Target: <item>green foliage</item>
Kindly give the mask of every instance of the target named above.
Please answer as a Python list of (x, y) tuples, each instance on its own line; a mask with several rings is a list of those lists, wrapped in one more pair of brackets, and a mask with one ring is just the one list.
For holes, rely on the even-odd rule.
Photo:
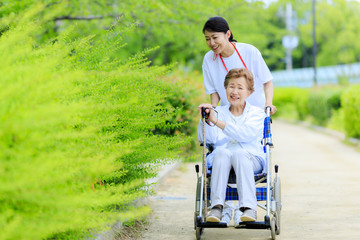
[[(316, 39), (318, 48), (317, 57), (317, 66), (335, 65), (347, 63), (351, 63), (360, 61), (360, 43), (354, 39), (360, 34), (360, 26), (356, 23), (360, 21), (360, 1), (338, 0), (330, 1), (322, 0), (316, 2)], [(298, 48), (294, 52), (295, 57), (294, 62), (295, 66), (302, 67), (311, 66), (312, 62), (312, 47), (313, 43), (312, 34), (312, 1), (304, 1), (293, 2), (293, 8), (297, 11), (297, 15), (299, 22), (298, 34), (300, 39)]]
[(308, 106), (309, 110), (309, 115), (313, 117), (315, 123), (322, 126), (325, 126), (327, 122), (330, 117), (330, 110), (327, 103), (328, 98), (327, 94), (323, 92), (313, 91), (309, 94)]
[(200, 153), (203, 151), (199, 148), (199, 144), (197, 136), (197, 129), (200, 116), (199, 115), (197, 108), (201, 103), (209, 102), (209, 96), (205, 92), (202, 75), (199, 71), (192, 71), (186, 72), (179, 70), (172, 72), (168, 77), (168, 81), (173, 82), (177, 84), (182, 84), (184, 87), (184, 92), (181, 97), (183, 99), (180, 101), (185, 101), (184, 106), (185, 104), (184, 110), (186, 109), (186, 111), (181, 111), (182, 113), (182, 118), (189, 122), (186, 129), (181, 130), (190, 135), (191, 141), (189, 145), (184, 150), (184, 161), (199, 161), (201, 157)]
[(298, 89), (294, 94), (294, 102), (296, 107), (298, 118), (299, 120), (304, 121), (308, 115), (309, 113), (309, 92), (311, 92), (307, 89)]
[(360, 138), (360, 87), (358, 84), (357, 86), (353, 86), (346, 91), (342, 96), (341, 101), (344, 114), (344, 126), (346, 134), (349, 137)]
[[(271, 67), (281, 63), (282, 55), (281, 38), (284, 30), (280, 30), (277, 24), (278, 19), (273, 19), (273, 12), (265, 14), (264, 4), (258, 1), (253, 2), (234, 0), (226, 0), (219, 8), (219, 2), (215, 0), (206, 1), (202, 0), (188, 1), (190, 0), (178, 1), (163, 0), (151, 1), (147, 0), (131, 1), (100, 0), (95, 2), (87, 0), (75, 0), (73, 1), (61, 1), (62, 6), (52, 17), (53, 21), (46, 22), (45, 30), (41, 36), (41, 40), (52, 38), (64, 30), (74, 25), (74, 21), (79, 27), (73, 37), (97, 33), (108, 26), (116, 17), (122, 26), (137, 26), (131, 33), (121, 34), (129, 47), (117, 49), (117, 54), (128, 57), (144, 49), (161, 46), (149, 55), (149, 59), (156, 65), (175, 63), (193, 69), (200, 69), (204, 53), (208, 50), (202, 32), (202, 26), (208, 18), (217, 15), (225, 17), (228, 21), (236, 39), (240, 42), (250, 43), (258, 47)], [(60, 1), (50, 0), (43, 0), (39, 1), (29, 0), (27, 1), (4, 1), (1, 16), (12, 16), (0, 24), (0, 31), (6, 31), (8, 25), (18, 21), (18, 17), (27, 9), (38, 2), (45, 3), (48, 10), (57, 5)], [(84, 20), (93, 17), (93, 20)], [(267, 50), (268, 47), (273, 50)]]
[(323, 88), (321, 89), (316, 89), (310, 92), (308, 101), (309, 115), (313, 117), (314, 123), (322, 126), (326, 126), (328, 122), (331, 118), (333, 110), (338, 110), (341, 106), (341, 102), (340, 98), (343, 91), (343, 89), (339, 88), (333, 89), (335, 88)]
[[(183, 91), (179, 91), (180, 84), (184, 84), (184, 80), (179, 83), (172, 83), (170, 91), (168, 94), (160, 105), (165, 108), (174, 108), (175, 110), (174, 114), (172, 114), (172, 118), (167, 118), (165, 128), (162, 126), (157, 126), (153, 132), (156, 134), (163, 134), (173, 136), (178, 134), (183, 133), (189, 136), (194, 132), (194, 127), (191, 123), (192, 121), (192, 117), (195, 113), (196, 107), (192, 101), (194, 98), (196, 91), (193, 89), (188, 87), (189, 85), (185, 86)], [(174, 126), (169, 129), (168, 125)]]
[[(77, 28), (68, 29), (49, 41), (40, 44), (37, 33), (42, 33), (47, 26), (40, 18), (35, 22), (31, 20), (36, 16), (41, 16), (43, 7), (39, 6), (18, 17), (0, 37), (0, 53), (2, 60), (0, 67), (1, 80), (0, 97), (0, 181), (0, 223), (2, 239), (76, 239), (90, 235), (88, 228), (99, 229), (116, 220), (129, 220), (140, 217), (149, 212), (147, 207), (131, 208), (132, 201), (147, 194), (144, 181), (156, 174), (157, 166), (170, 158), (178, 155), (179, 149), (187, 143), (188, 139), (180, 133), (169, 136), (153, 134), (153, 130), (160, 125), (165, 129), (181, 126), (179, 122), (165, 123), (166, 119), (176, 119), (178, 112), (172, 106), (161, 104), (174, 90), (162, 79), (162, 75), (169, 70), (165, 67), (149, 67), (149, 62), (144, 56), (147, 51), (127, 59), (115, 54), (123, 45), (119, 36), (121, 32), (115, 24), (107, 33), (81, 38), (74, 38)], [(182, 90), (178, 88), (179, 96)]]
[[(180, 67), (200, 70), (203, 57), (208, 50), (202, 32), (203, 25), (208, 18), (214, 16), (223, 16), (228, 21), (236, 39), (240, 42), (251, 43), (259, 49), (271, 70), (284, 69), (285, 50), (282, 45), (282, 37), (288, 34), (285, 22), (285, 10), (287, 2), (291, 2), (297, 18), (297, 28), (295, 32), (299, 38), (299, 46), (292, 51), (294, 68), (312, 66), (312, 1), (306, 1), (283, 0), (273, 1), (266, 9), (262, 1), (229, 0), (223, 1), (220, 8), (217, 0), (186, 0), (180, 1), (160, 0), (154, 1), (144, 0), (132, 1), (100, 0), (96, 1), (82, 0), (64, 1), (50, 0), (36, 0), (17, 1), (3, 0), (0, 6), (0, 33), (7, 31), (12, 24), (19, 22), (24, 11), (40, 2), (46, 5), (46, 10), (42, 15), (50, 20), (43, 25), (44, 29), (37, 36), (39, 42), (43, 42), (55, 37), (63, 31), (76, 25), (78, 30), (71, 35), (72, 40), (90, 34), (97, 34), (107, 28), (114, 21), (119, 21), (120, 25), (124, 26), (124, 31), (119, 34), (128, 44), (126, 48), (120, 48), (116, 50), (116, 54), (128, 57), (145, 49), (150, 49), (160, 46), (148, 55), (153, 64), (157, 65), (175, 63)], [(316, 9), (317, 19), (317, 66), (333, 65), (360, 61), (360, 43), (356, 40), (356, 36), (360, 35), (360, 5), (359, 1), (339, 0), (330, 1), (322, 0), (317, 2)], [(58, 5), (62, 6), (55, 12), (51, 10)], [(138, 26), (130, 32), (125, 30)]]
[[(278, 107), (278, 111), (274, 117), (280, 117), (305, 121), (309, 120), (316, 124), (323, 126), (328, 126), (329, 120), (333, 128), (342, 129), (342, 126), (335, 126), (335, 124), (340, 125), (342, 117), (342, 112), (340, 112), (341, 104), (341, 96), (345, 88), (336, 87), (325, 87), (323, 88), (310, 89), (290, 88), (276, 88), (274, 92), (274, 104)], [(336, 121), (331, 120), (334, 114), (335, 115)]]
[(282, 117), (286, 118), (304, 120), (304, 119), (308, 112), (308, 108), (307, 103), (308, 99), (308, 95), (309, 89), (291, 88), (275, 88), (274, 93), (274, 98), (273, 103), (278, 109), (278, 110), (274, 117)]
[(336, 110), (332, 109), (331, 114), (331, 118), (330, 118), (326, 127), (337, 131), (345, 133), (345, 129), (344, 122), (345, 122), (344, 117), (344, 109), (342, 108), (340, 108)]

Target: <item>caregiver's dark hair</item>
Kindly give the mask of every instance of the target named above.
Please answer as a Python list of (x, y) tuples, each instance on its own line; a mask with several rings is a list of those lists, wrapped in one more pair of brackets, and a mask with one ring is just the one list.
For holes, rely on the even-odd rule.
[[(212, 32), (222, 32), (226, 34), (228, 30), (230, 30), (229, 26), (227, 22), (224, 18), (216, 16), (217, 17), (212, 17), (208, 19), (203, 28), (203, 33), (205, 33), (205, 30)], [(229, 39), (230, 42), (237, 42), (234, 38), (233, 40), (233, 35), (231, 32), (231, 35)]]

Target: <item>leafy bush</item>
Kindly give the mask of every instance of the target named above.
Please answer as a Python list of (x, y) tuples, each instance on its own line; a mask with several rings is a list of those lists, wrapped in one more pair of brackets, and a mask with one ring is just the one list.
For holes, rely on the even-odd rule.
[(309, 115), (313, 117), (314, 123), (318, 124), (322, 126), (325, 126), (327, 122), (330, 117), (330, 110), (328, 107), (327, 101), (328, 99), (326, 93), (318, 91), (311, 91), (309, 95), (308, 105), (309, 111)]
[(309, 98), (308, 102), (309, 114), (313, 119), (315, 123), (325, 127), (332, 115), (332, 111), (339, 109), (341, 106), (341, 100), (340, 100), (343, 89), (341, 88), (333, 89), (335, 88), (322, 88), (320, 89), (315, 89), (310, 91)]
[[(275, 88), (274, 95), (274, 103), (277, 107), (278, 111), (275, 116), (300, 120), (305, 121), (309, 120), (318, 125), (325, 126), (331, 125), (331, 128), (338, 130), (344, 128), (341, 126), (341, 121), (343, 114), (340, 110), (342, 106), (341, 101), (341, 96), (343, 93), (345, 88), (336, 86), (336, 88), (332, 87), (327, 87), (311, 89), (289, 88)], [(332, 120), (333, 115), (336, 119)], [(295, 109), (295, 113), (291, 113)], [(289, 113), (285, 113), (283, 112), (291, 112)]]
[(309, 99), (309, 90), (307, 89), (299, 89), (295, 92), (294, 93), (294, 97), (293, 97), (296, 110), (297, 110), (297, 118), (302, 121), (306, 120), (307, 115), (308, 117), (309, 111), (308, 103)]
[(342, 96), (341, 98), (341, 102), (344, 113), (344, 125), (345, 131), (347, 136), (356, 138), (360, 138), (360, 87), (358, 84), (357, 86), (353, 86), (346, 91)]
[(308, 93), (309, 89), (293, 88), (275, 88), (274, 93), (274, 98), (273, 102), (275, 106), (276, 106), (278, 110), (274, 117), (278, 117), (293, 118), (303, 120), (308, 111), (307, 101)]
[[(172, 93), (171, 86), (162, 80), (162, 76), (168, 69), (164, 67), (149, 67), (149, 62), (144, 58), (146, 51), (126, 60), (112, 54), (123, 45), (118, 29), (114, 25), (105, 35), (91, 36), (71, 41), (69, 37), (76, 29), (67, 31), (43, 45), (39, 45), (36, 39), (37, 33), (43, 31), (41, 20), (33, 21), (34, 16), (39, 16), (43, 9), (32, 9), (0, 36), (0, 53), (2, 60), (0, 67), (1, 80), (0, 99), (0, 182), (0, 226), (2, 239), (78, 239), (90, 234), (88, 229), (98, 229), (115, 220), (131, 220), (150, 212), (147, 207), (134, 208), (131, 204), (134, 200), (147, 194), (144, 181), (156, 174), (157, 166), (167, 159), (177, 156), (180, 148), (189, 141), (181, 132), (170, 136), (153, 134), (153, 129), (158, 128), (171, 129), (184, 123), (166, 123), (165, 119), (173, 119), (178, 113), (172, 106), (160, 104)], [(178, 88), (179, 96), (182, 90)]]

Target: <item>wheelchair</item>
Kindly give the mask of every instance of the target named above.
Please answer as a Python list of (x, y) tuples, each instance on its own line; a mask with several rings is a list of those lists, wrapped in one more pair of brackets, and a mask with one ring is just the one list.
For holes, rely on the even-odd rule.
[[(275, 240), (276, 236), (280, 234), (280, 224), (282, 203), (281, 200), (281, 186), (280, 177), (278, 177), (278, 165), (274, 166), (275, 177), (272, 176), (271, 153), (271, 149), (273, 146), (271, 135), (271, 128), (270, 107), (266, 107), (266, 116), (264, 120), (264, 128), (263, 139), (264, 151), (266, 154), (266, 169), (265, 173), (254, 174), (254, 176), (256, 187), (257, 206), (267, 211), (263, 221), (245, 222), (240, 222), (239, 228), (256, 229), (270, 229), (271, 233), (271, 238)], [(203, 151), (202, 173), (200, 174), (200, 169), (199, 165), (195, 165), (195, 169), (197, 174), (197, 182), (194, 217), (194, 227), (196, 235), (196, 239), (200, 240), (205, 228), (228, 228), (227, 224), (223, 222), (216, 223), (212, 222), (206, 222), (206, 215), (210, 206), (209, 202), (211, 201), (210, 197), (211, 187), (210, 189), (211, 171), (208, 175), (208, 171), (206, 161), (206, 156), (213, 150), (211, 145), (206, 144), (206, 139), (204, 136)], [(238, 200), (237, 188), (233, 186), (236, 184), (236, 177), (233, 168), (230, 173), (227, 187), (225, 200)], [(203, 114), (203, 118), (205, 119), (205, 114)], [(209, 151), (206, 153), (206, 148)]]

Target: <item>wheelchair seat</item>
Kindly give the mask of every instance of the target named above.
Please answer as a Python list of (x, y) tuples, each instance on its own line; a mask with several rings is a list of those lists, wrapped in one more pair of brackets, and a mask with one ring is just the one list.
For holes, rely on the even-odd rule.
[[(260, 173), (254, 174), (255, 183), (266, 183), (266, 173), (262, 172)], [(229, 176), (228, 184), (236, 184), (236, 176), (235, 172), (233, 168), (231, 168)], [(211, 174), (212, 168), (210, 168), (208, 169), (210, 173), (207, 174), (207, 178), (210, 179), (211, 179)]]

